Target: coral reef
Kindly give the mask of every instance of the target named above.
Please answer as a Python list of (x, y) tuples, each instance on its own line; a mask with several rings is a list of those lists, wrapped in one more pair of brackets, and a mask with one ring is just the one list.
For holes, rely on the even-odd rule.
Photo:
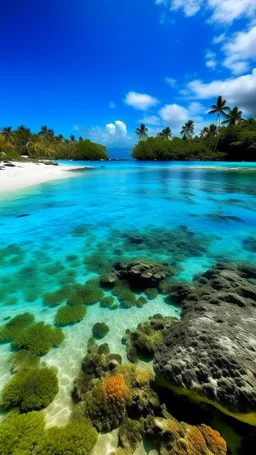
[(227, 455), (227, 450), (226, 443), (221, 437), (219, 433), (204, 425), (197, 427), (189, 425), (183, 422), (180, 423), (176, 420), (172, 418), (167, 419), (156, 417), (156, 418), (149, 416), (145, 421), (145, 433), (156, 445), (160, 455)]
[(83, 299), (83, 303), (87, 305), (92, 305), (96, 303), (101, 300), (104, 296), (104, 292), (100, 288), (97, 282), (87, 282), (85, 285), (80, 288), (77, 292)]
[(55, 316), (55, 321), (56, 325), (63, 326), (69, 325), (70, 324), (74, 324), (82, 321), (87, 311), (85, 306), (83, 305), (71, 305), (73, 306), (65, 305), (67, 306), (60, 307), (57, 312)]
[(8, 342), (12, 340), (22, 329), (32, 324), (34, 320), (34, 316), (31, 314), (27, 312), (20, 315), (18, 315), (8, 321), (4, 326), (0, 327), (0, 342)]
[(41, 437), (44, 429), (45, 423), (43, 414), (38, 412), (30, 412), (26, 414), (19, 414), (16, 412), (10, 412), (3, 421), (0, 426), (0, 451), (1, 455), (32, 455), (34, 452), (34, 448)]
[(132, 332), (128, 329), (127, 329), (122, 341), (126, 344), (127, 354), (127, 359), (133, 363), (137, 361), (140, 356), (152, 358), (155, 352), (161, 345), (164, 339), (167, 335), (174, 324), (177, 323), (178, 319), (171, 317), (164, 317), (158, 314), (155, 315), (149, 318), (147, 322), (141, 323), (137, 326), (136, 330)]
[(193, 400), (200, 402), (204, 401), (215, 406), (223, 412), (249, 424), (256, 425), (256, 359), (255, 355), (256, 335), (256, 268), (252, 266), (243, 264), (223, 264), (219, 263), (196, 279), (193, 284), (177, 284), (172, 287), (170, 296), (172, 300), (181, 303), (182, 307), (181, 323), (175, 324), (155, 354), (154, 361), (154, 369), (159, 379), (162, 383), (178, 393), (186, 395)]
[(103, 323), (96, 323), (93, 327), (92, 332), (93, 330), (93, 336), (98, 339), (102, 339), (103, 338), (108, 334), (109, 330), (109, 328), (107, 324)]
[(113, 307), (115, 300), (113, 296), (105, 296), (107, 297), (103, 297), (100, 302), (100, 306), (103, 308), (109, 308), (111, 309)]
[(130, 262), (124, 262), (122, 263), (118, 262), (114, 264), (115, 273), (120, 280), (127, 281), (132, 288), (138, 289), (157, 288), (161, 282), (168, 276), (168, 272), (167, 267), (161, 264), (155, 263), (148, 261), (138, 260)]
[(46, 430), (36, 446), (34, 454), (37, 455), (53, 455), (57, 454), (64, 455), (88, 455), (96, 443), (98, 436), (97, 431), (93, 427), (89, 421), (85, 419), (80, 419), (82, 420), (69, 422), (65, 427), (52, 427)]
[(158, 290), (155, 288), (146, 288), (148, 289), (144, 289), (146, 290), (144, 291), (148, 299), (151, 300), (155, 299), (158, 295)]
[(71, 285), (63, 285), (59, 290), (52, 292), (45, 293), (43, 299), (45, 304), (52, 307), (60, 305), (60, 304), (69, 299), (70, 296), (72, 295), (73, 289)]
[(35, 410), (40, 410), (48, 406), (53, 400), (59, 389), (58, 385), (58, 381), (55, 369), (46, 367), (42, 368), (35, 368), (20, 372), (15, 374), (5, 386), (2, 393), (1, 407), (6, 410), (13, 408), (19, 408), (21, 412), (27, 412)]
[(48, 353), (52, 346), (57, 347), (63, 342), (64, 338), (64, 334), (60, 328), (54, 328), (50, 325), (43, 322), (39, 322), (23, 329), (18, 333), (16, 335), (12, 343), (15, 348), (26, 349), (33, 353), (37, 355), (44, 355)]

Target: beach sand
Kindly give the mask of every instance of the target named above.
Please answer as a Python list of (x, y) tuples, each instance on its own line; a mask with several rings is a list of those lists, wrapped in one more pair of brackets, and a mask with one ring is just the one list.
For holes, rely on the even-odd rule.
[(68, 172), (74, 170), (78, 171), (79, 169), (82, 171), (87, 168), (83, 167), (79, 168), (76, 166), (57, 166), (49, 164), (47, 165), (43, 163), (21, 162), (11, 162), (15, 167), (8, 166), (2, 161), (0, 161), (0, 193), (7, 193), (14, 190), (22, 189), (54, 180), (70, 177), (77, 175), (77, 172)]

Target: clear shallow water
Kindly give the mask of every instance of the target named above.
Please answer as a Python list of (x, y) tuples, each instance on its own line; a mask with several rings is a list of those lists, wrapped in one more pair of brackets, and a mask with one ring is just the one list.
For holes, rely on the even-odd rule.
[[(95, 277), (95, 266), (100, 274), (103, 265), (127, 257), (140, 257), (167, 261), (175, 264), (174, 273), (176, 279), (191, 280), (195, 274), (206, 270), (217, 260), (241, 260), (255, 262), (255, 253), (244, 249), (243, 240), (250, 235), (255, 235), (256, 219), (256, 163), (139, 163), (132, 161), (116, 163), (90, 163), (95, 169), (78, 175), (74, 178), (48, 183), (0, 198), (0, 223), (1, 249), (7, 248), (0, 258), (0, 324), (4, 323), (5, 317), (12, 317), (25, 311), (33, 312), (37, 320), (53, 323), (57, 308), (50, 308), (43, 303), (42, 294), (56, 289), (68, 282), (84, 283), (88, 278)], [(65, 340), (59, 349), (53, 349), (41, 359), (48, 364), (58, 366), (59, 372), (60, 392), (46, 411), (48, 425), (66, 423), (72, 407), (70, 395), (73, 381), (79, 370), (94, 323), (105, 321), (111, 329), (104, 341), (109, 343), (112, 352), (119, 352), (125, 357), (125, 347), (120, 343), (126, 328), (135, 328), (139, 322), (156, 313), (179, 316), (179, 309), (168, 302), (161, 295), (142, 308), (120, 309), (113, 311), (100, 308), (99, 304), (90, 307), (82, 323), (64, 328)], [(1, 389), (10, 377), (10, 364), (11, 344), (0, 344), (0, 367)], [(134, 234), (141, 235), (145, 240), (143, 244), (133, 244), (130, 240)], [(72, 254), (77, 255), (76, 259), (70, 262), (67, 257)], [(18, 303), (9, 300), (14, 297)], [(88, 163), (73, 163), (79, 165)]]

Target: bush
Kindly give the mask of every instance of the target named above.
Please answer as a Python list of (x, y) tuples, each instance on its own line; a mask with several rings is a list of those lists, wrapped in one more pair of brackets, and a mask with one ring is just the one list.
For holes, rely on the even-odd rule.
[(96, 443), (97, 442), (98, 434), (91, 424), (87, 419), (84, 418), (80, 420), (69, 422), (65, 427), (51, 427), (45, 431), (35, 450), (35, 455), (85, 455), (89, 454)]
[(48, 406), (53, 400), (59, 389), (58, 385), (58, 381), (55, 369), (46, 367), (42, 368), (31, 369), (26, 372), (23, 371), (15, 374), (11, 380), (6, 385), (3, 390), (2, 394), (1, 407), (6, 410), (18, 407), (21, 412), (27, 412), (35, 410), (40, 410)]
[(6, 417), (0, 427), (0, 451), (1, 455), (31, 455), (35, 446), (43, 433), (45, 423), (43, 414), (38, 412), (30, 412), (26, 414), (18, 414), (15, 412), (11, 412)]
[(47, 325), (43, 322), (39, 322), (29, 327), (25, 328), (18, 333), (15, 337), (13, 341), (13, 346), (20, 349), (26, 349), (37, 355), (44, 355), (48, 353), (52, 346), (57, 347), (63, 342), (64, 338), (64, 334), (60, 328), (53, 328), (50, 324)]
[(34, 319), (33, 315), (27, 312), (27, 313), (22, 314), (17, 316), (13, 318), (6, 324), (0, 328), (0, 341), (2, 342), (6, 342), (10, 341), (24, 328), (28, 326), (33, 323)]
[(107, 324), (103, 323), (96, 323), (93, 327), (93, 336), (96, 338), (101, 339), (105, 337), (108, 333), (109, 332), (109, 328)]
[(83, 305), (74, 305), (72, 306), (66, 306), (59, 308), (55, 316), (55, 323), (58, 325), (63, 326), (71, 324), (74, 324), (82, 321), (87, 311), (85, 306)]

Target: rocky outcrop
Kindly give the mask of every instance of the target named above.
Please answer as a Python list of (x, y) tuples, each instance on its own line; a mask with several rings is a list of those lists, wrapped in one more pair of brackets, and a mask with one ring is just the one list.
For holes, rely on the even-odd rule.
[(154, 369), (157, 376), (163, 383), (179, 393), (188, 395), (192, 399), (209, 403), (215, 406), (224, 412), (252, 425), (256, 425), (256, 268), (245, 265), (237, 265), (218, 264), (199, 277), (191, 284), (172, 285), (170, 296), (174, 301), (179, 302), (182, 306), (181, 322), (171, 328), (168, 335), (154, 356)]
[(121, 263), (119, 262), (114, 264), (115, 273), (120, 280), (126, 281), (133, 287), (142, 288), (144, 289), (152, 287), (158, 287), (161, 282), (167, 277), (168, 273), (167, 268), (169, 264), (164, 265), (152, 263), (147, 261), (134, 261), (126, 263)]

